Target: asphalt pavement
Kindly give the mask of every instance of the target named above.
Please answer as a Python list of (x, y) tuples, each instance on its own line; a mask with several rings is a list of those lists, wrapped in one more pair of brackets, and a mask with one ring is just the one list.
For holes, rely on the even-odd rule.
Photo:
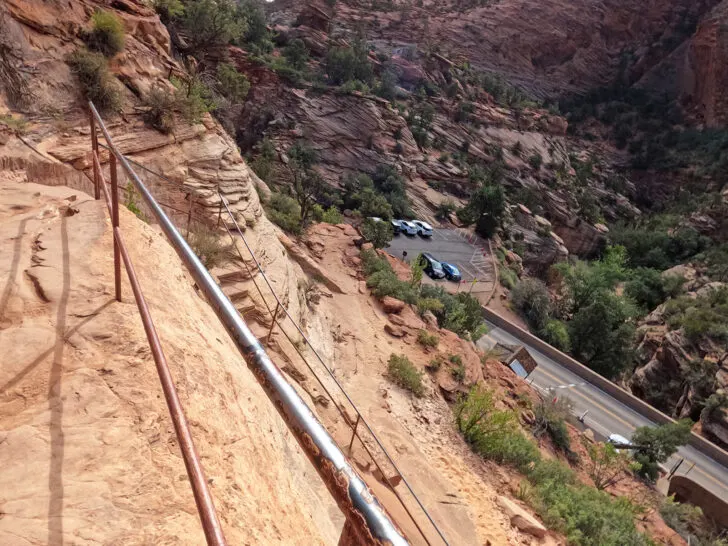
[[(553, 392), (555, 396), (568, 397), (572, 403), (575, 415), (581, 415), (588, 410), (584, 424), (606, 439), (613, 432), (629, 439), (635, 428), (642, 426), (654, 426), (655, 423), (644, 417), (568, 370), (532, 347), (525, 345), (529, 352), (538, 364), (537, 368), (531, 373), (528, 380), (541, 390)], [(722, 499), (728, 499), (728, 469), (691, 446), (684, 446), (664, 465), (671, 469), (681, 458), (685, 458), (676, 475), (685, 475)], [(496, 342), (511, 345), (524, 345), (521, 341), (491, 323), (487, 323), (490, 331), (478, 341), (478, 346), (486, 351)]]
[(435, 259), (453, 264), (461, 271), (463, 283), (470, 283), (477, 279), (473, 292), (490, 290), (493, 281), (492, 266), (488, 251), (487, 244), (483, 241), (457, 229), (434, 229), (432, 237), (426, 238), (419, 236), (408, 236), (402, 233), (395, 236), (389, 246), (385, 250), (397, 258), (403, 258), (403, 251), (407, 252), (406, 261), (411, 261), (419, 254), (425, 252), (430, 253)]

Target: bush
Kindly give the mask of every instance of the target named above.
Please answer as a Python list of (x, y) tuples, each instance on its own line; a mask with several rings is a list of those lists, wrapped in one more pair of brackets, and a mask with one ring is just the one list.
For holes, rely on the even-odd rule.
[(301, 233), (301, 228), (300, 207), (296, 200), (289, 196), (276, 192), (272, 192), (266, 209), (269, 219), (279, 226), (285, 231), (296, 235)]
[(628, 300), (610, 292), (602, 291), (594, 294), (592, 303), (579, 309), (568, 324), (568, 328), (573, 355), (595, 371), (608, 378), (613, 378), (630, 366), (632, 361), (635, 327), (632, 320), (635, 314), (634, 308)]
[(499, 281), (501, 285), (510, 290), (511, 290), (516, 286), (519, 281), (517, 274), (511, 269), (507, 267), (499, 266)]
[(570, 340), (568, 331), (566, 325), (561, 321), (553, 319), (549, 319), (539, 334), (542, 339), (556, 348), (564, 352), (568, 352), (570, 349)]
[(336, 85), (340, 85), (352, 80), (358, 80), (367, 84), (371, 82), (373, 71), (368, 59), (368, 50), (366, 44), (361, 40), (356, 40), (352, 47), (332, 47), (327, 53), (325, 64), (328, 77), (330, 82)]
[(173, 18), (181, 16), (184, 12), (184, 6), (181, 0), (154, 0), (152, 4), (156, 12), (160, 15), (160, 19), (165, 23), (169, 22)]
[(417, 303), (416, 302), (418, 313), (422, 316), (429, 311), (434, 314), (441, 311), (444, 307), (443, 303), (439, 299), (435, 298), (418, 298)]
[(467, 225), (475, 223), (475, 229), (477, 233), (484, 237), (489, 238), (493, 236), (500, 225), (506, 207), (505, 194), (501, 185), (490, 181), (484, 181), (473, 193), (467, 205), (457, 212), (458, 219)]
[(170, 80), (177, 89), (175, 93), (176, 103), (176, 107), (184, 119), (191, 123), (195, 123), (200, 121), (205, 113), (215, 110), (216, 104), (212, 96), (210, 89), (201, 81), (197, 78), (192, 78), (187, 81), (183, 81), (174, 77)]
[(524, 279), (517, 284), (511, 292), (510, 297), (512, 302), (533, 329), (540, 330), (546, 326), (551, 308), (551, 302), (547, 287), (543, 282), (537, 279)]
[(439, 338), (437, 335), (428, 333), (426, 330), (422, 329), (418, 331), (417, 340), (418, 343), (427, 348), (436, 348), (439, 342)]
[(121, 92), (119, 84), (109, 71), (107, 60), (102, 54), (82, 49), (78, 49), (68, 57), (68, 62), (72, 71), (79, 81), (85, 98), (93, 102), (96, 107), (102, 112), (120, 111), (121, 107)]
[(156, 129), (166, 134), (171, 132), (174, 128), (174, 112), (177, 105), (175, 95), (162, 87), (157, 86), (151, 89), (149, 93), (145, 98), (143, 102), (147, 109), (142, 116), (144, 121)]
[(390, 269), (374, 272), (367, 280), (367, 286), (372, 289), (372, 293), (377, 297), (381, 299), (387, 296), (390, 296), (408, 303), (413, 304), (417, 302), (417, 294), (415, 289), (406, 281), (401, 281), (394, 272)]
[(93, 27), (91, 31), (86, 33), (83, 38), (89, 48), (102, 54), (109, 58), (114, 56), (121, 52), (124, 48), (125, 38), (123, 24), (119, 18), (114, 13), (104, 10), (97, 10), (93, 15), (91, 19)]
[(394, 236), (393, 226), (389, 222), (383, 221), (376, 221), (370, 218), (366, 218), (362, 224), (361, 229), (362, 235), (377, 248), (383, 248), (387, 246)]
[(390, 380), (399, 386), (413, 393), (415, 396), (420, 397), (424, 394), (424, 387), (422, 381), (422, 373), (418, 371), (406, 356), (402, 355), (397, 355), (393, 353), (390, 357), (388, 363), (388, 373)]
[(528, 161), (531, 167), (537, 170), (539, 170), (542, 164), (543, 160), (542, 156), (537, 152), (535, 153), (529, 157)]
[(554, 399), (549, 397), (541, 401), (534, 409), (535, 419), (533, 430), (535, 436), (538, 437), (545, 433), (549, 435), (553, 442), (556, 448), (567, 454), (571, 453), (570, 437), (568, 433), (568, 428), (565, 421), (569, 416), (570, 410), (568, 403), (565, 398), (556, 398)]
[(221, 94), (229, 99), (234, 103), (242, 103), (246, 98), (250, 88), (250, 84), (245, 75), (241, 73), (230, 63), (220, 63), (217, 67), (217, 79)]
[(685, 335), (691, 342), (696, 343), (703, 339), (707, 339), (720, 342), (728, 339), (728, 288), (720, 287), (694, 299), (688, 296), (681, 296), (666, 303), (664, 312), (670, 328), (682, 328)]
[(442, 304), (442, 308), (438, 310), (433, 309), (439, 326), (452, 331), (464, 338), (474, 339), (482, 331), (483, 319), (479, 301), (469, 294), (463, 292), (453, 295), (446, 292), (443, 288), (430, 285), (423, 285), (420, 291), (420, 298), (438, 299)]
[(450, 199), (447, 199), (439, 204), (436, 209), (435, 216), (439, 221), (445, 221), (450, 219), (450, 215), (457, 209), (455, 202)]
[(455, 363), (455, 367), (451, 368), (451, 374), (453, 378), (459, 383), (463, 383), (466, 377), (466, 370), (464, 365), (461, 360), (460, 362)]
[(638, 427), (633, 434), (631, 440), (632, 445), (640, 446), (634, 457), (641, 467), (638, 473), (642, 476), (653, 481), (657, 479), (659, 472), (658, 464), (666, 462), (677, 451), (679, 447), (686, 444), (689, 439), (693, 422), (689, 419), (684, 419), (674, 423), (668, 423), (652, 427), (648, 426)]
[(664, 289), (664, 284), (659, 271), (648, 268), (637, 268), (631, 271), (631, 278), (625, 285), (624, 290), (624, 294), (632, 299), (645, 313), (654, 309), (664, 301), (666, 297)]
[(199, 226), (188, 234), (187, 239), (190, 246), (206, 268), (209, 269), (222, 265), (229, 261), (233, 255), (233, 248), (231, 244), (227, 244), (222, 241), (220, 233), (206, 226)]
[(512, 147), (511, 150), (513, 154), (517, 157), (521, 156), (523, 152), (523, 147), (521, 142), (520, 141), (516, 141)]
[(288, 64), (294, 69), (300, 71), (304, 70), (306, 68), (309, 58), (309, 50), (301, 39), (294, 39), (289, 46), (285, 47), (283, 54)]
[(344, 219), (341, 213), (338, 208), (332, 205), (322, 213), (324, 214), (321, 217), (321, 221), (325, 223), (334, 224), (334, 225), (343, 223)]
[(186, 0), (182, 23), (190, 50), (197, 56), (201, 56), (210, 51), (239, 40), (244, 36), (248, 27), (245, 15), (237, 4), (231, 0)]
[(392, 267), (386, 258), (382, 257), (374, 250), (363, 250), (360, 254), (362, 262), (364, 274), (368, 277), (379, 271), (392, 271)]
[(512, 411), (508, 410), (504, 411), (496, 410), (492, 392), (475, 386), (466, 397), (461, 397), (455, 407), (456, 423), (460, 431), (476, 453), (500, 463), (511, 464), (523, 470), (540, 458), (540, 453), (533, 441), (529, 440), (519, 432), (517, 415)]

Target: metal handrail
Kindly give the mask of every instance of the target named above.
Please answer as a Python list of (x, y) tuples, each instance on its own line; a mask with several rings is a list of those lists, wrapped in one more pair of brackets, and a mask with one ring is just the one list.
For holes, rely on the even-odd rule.
[(295, 390), (286, 380), (281, 370), (271, 361), (261, 344), (245, 323), (232, 302), (226, 296), (132, 168), (125, 157), (118, 151), (94, 105), (89, 103), (92, 115), (96, 120), (112, 153), (124, 169), (157, 221), (160, 227), (217, 315), (253, 373), (314, 466), (345, 516), (346, 522), (342, 537), (356, 539), (360, 545), (388, 544), (405, 546), (409, 544), (403, 533), (396, 525), (339, 448), (332, 437)]
[[(222, 204), (231, 219), (240, 238), (243, 242), (251, 256), (260, 274), (263, 278), (276, 302), (276, 311), (271, 311), (264, 299), (263, 300), (272, 316), (274, 323), (278, 325), (282, 332), (288, 337), (282, 326), (277, 320), (277, 310), (281, 309), (297, 330), (301, 337), (334, 382), (356, 413), (357, 417), (357, 423), (361, 422), (368, 431), (392, 466), (402, 479), (402, 481), (444, 543), (450, 545), (414, 491), (411, 486), (352, 399), (307, 337), (300, 326), (279, 298), (272, 286), (228, 206), (227, 199), (218, 191)], [(391, 488), (427, 544), (431, 543), (394, 488)], [(296, 350), (334, 403), (338, 406), (331, 395), (295, 345)], [(379, 465), (362, 440), (362, 444), (369, 454), (375, 464)], [(358, 436), (354, 426), (354, 435)]]
[(111, 181), (112, 195), (110, 196), (99, 161), (95, 129), (92, 118), (93, 165), (94, 169), (95, 197), (99, 198), (102, 189), (112, 223), (114, 250), (115, 299), (121, 302), (120, 261), (123, 260), (157, 369), (162, 388), (182, 454), (208, 545), (215, 546), (225, 546), (226, 542), (199, 457), (195, 448), (193, 438), (164, 353), (145, 298), (119, 226), (117, 181), (116, 176), (116, 158), (112, 156), (111, 165)]
[[(310, 342), (300, 326), (295, 320), (277, 295), (261, 266), (228, 205), (227, 200), (218, 189), (217, 193), (220, 200), (220, 213), (224, 207), (240, 237), (253, 260), (258, 271), (265, 281), (276, 302), (276, 310), (271, 309), (245, 260), (235, 245), (238, 254), (273, 321), (292, 345), (299, 356), (321, 386), (328, 397), (334, 404), (341, 415), (353, 431), (352, 439), (349, 445), (349, 456), (354, 437), (358, 438), (370, 458), (392, 489), (392, 491), (427, 544), (431, 544), (426, 535), (395, 488), (390, 484), (385, 473), (357, 431), (357, 426), (361, 422), (374, 440), (394, 470), (400, 477), (408, 490), (445, 545), (449, 545), (447, 540), (391, 456), (347, 392)], [(310, 347), (317, 359), (337, 386), (356, 413), (356, 420), (353, 426), (323, 382), (278, 320), (278, 309), (282, 309), (285, 315), (292, 323), (306, 344)], [(168, 177), (130, 158), (125, 159), (143, 170), (165, 181), (172, 182)], [(234, 242), (234, 238), (227, 225), (223, 223), (224, 227)]]

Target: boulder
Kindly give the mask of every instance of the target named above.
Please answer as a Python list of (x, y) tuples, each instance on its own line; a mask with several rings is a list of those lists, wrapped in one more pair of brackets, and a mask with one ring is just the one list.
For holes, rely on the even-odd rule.
[(513, 501), (503, 496), (497, 496), (496, 501), (510, 521), (511, 525), (523, 532), (542, 539), (547, 533), (547, 529), (533, 516)]
[(388, 314), (399, 314), (404, 308), (406, 304), (402, 301), (392, 297), (386, 296), (380, 302), (384, 311)]
[(385, 332), (386, 332), (392, 336), (398, 338), (403, 338), (406, 334), (403, 328), (399, 326), (390, 323), (386, 323), (384, 327)]

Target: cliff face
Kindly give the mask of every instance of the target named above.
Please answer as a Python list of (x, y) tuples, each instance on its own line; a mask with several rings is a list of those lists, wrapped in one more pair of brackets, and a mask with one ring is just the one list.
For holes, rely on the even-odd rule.
[(728, 99), (724, 91), (728, 82), (728, 3), (722, 1), (699, 25), (695, 34), (690, 41), (684, 60), (686, 76), (683, 80), (683, 101), (694, 113), (698, 121), (710, 127), (725, 127), (728, 122)]
[(336, 9), (339, 16), (365, 26), (368, 32), (386, 40), (424, 44), (452, 56), (463, 55), (477, 66), (502, 72), (514, 81), (540, 94), (557, 94), (571, 90), (584, 90), (611, 82), (619, 73), (624, 54), (634, 62), (635, 72), (628, 75), (635, 80), (691, 35), (693, 24), (715, 4), (718, 0), (652, 0), (636, 3), (619, 0), (500, 0), (493, 2), (406, 2), (394, 10), (365, 10), (362, 3), (354, 1), (346, 2)]

